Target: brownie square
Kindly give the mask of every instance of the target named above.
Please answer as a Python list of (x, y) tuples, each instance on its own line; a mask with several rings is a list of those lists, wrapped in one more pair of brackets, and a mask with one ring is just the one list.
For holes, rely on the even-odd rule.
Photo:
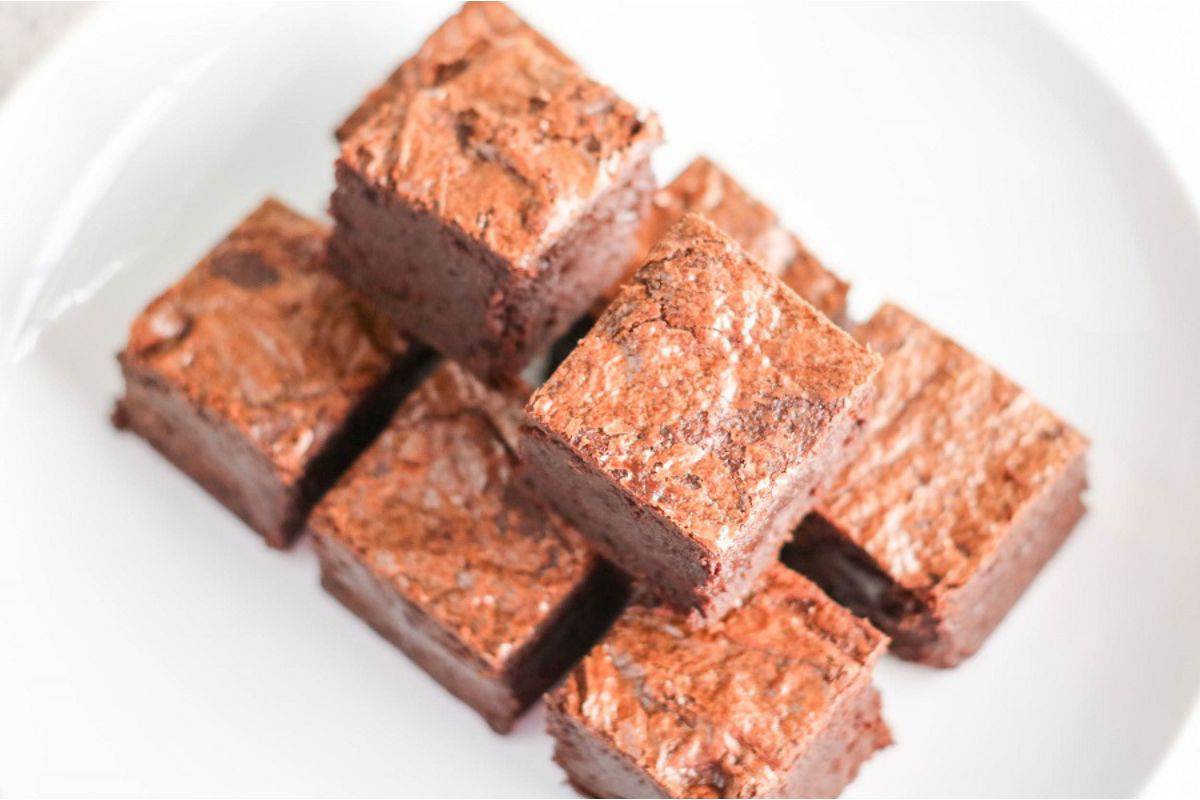
[(1086, 439), (1009, 379), (922, 321), (894, 305), (886, 305), (854, 333), (885, 358), (877, 380), (878, 406), (864, 433), (862, 452), (841, 472), (785, 552), (785, 560), (818, 581), (835, 599), (868, 618), (893, 637), (892, 651), (904, 658), (947, 668), (976, 652), (1084, 513)]
[[(629, 264), (623, 279), (628, 280), (643, 262), (646, 254), (685, 213), (697, 213), (707, 218), (736, 241), (771, 273), (778, 276), (798, 294), (840, 326), (845, 323), (846, 303), (849, 285), (822, 265), (796, 235), (784, 228), (775, 212), (744, 189), (732, 175), (707, 158), (698, 156), (672, 182), (654, 194), (651, 209), (638, 230), (638, 255)], [(605, 293), (599, 310), (616, 296), (621, 284), (615, 284)]]
[(744, 604), (712, 628), (688, 631), (680, 614), (667, 608), (635, 604), (623, 613), (609, 633), (547, 698), (549, 729), (556, 741), (555, 758), (577, 788), (595, 797), (835, 797), (856, 775), (863, 761), (892, 742), (871, 677), (875, 662), (886, 648), (886, 637), (834, 603), (806, 579), (775, 564), (762, 575)]
[(870, 397), (879, 359), (760, 266), (729, 237), (700, 216), (687, 215), (672, 228), (578, 346), (530, 400), (522, 440), (531, 480), (610, 560), (652, 585), (670, 605), (695, 611), (695, 623), (718, 618), (746, 592), (755, 577), (776, 560), (779, 549), (811, 506), (821, 481), (844, 463)]
[(396, 334), (387, 320), (321, 268), (327, 235), (325, 227), (300, 215), (269, 198), (181, 279), (152, 302), (132, 323), (128, 343), (118, 357), (127, 388), (114, 413), (114, 422), (139, 434), (277, 548), (290, 544), (308, 509), (382, 426), (398, 402), (421, 357), (417, 349)]
[(593, 644), (623, 605), (625, 588), (620, 574), (600, 560), (569, 525), (513, 479), (515, 438), (521, 410), (521, 401), (486, 388), (455, 364), (447, 363), (437, 369), (401, 406), (386, 430), (317, 507), (308, 524), (315, 537), (325, 587), (456, 696), (478, 711), (496, 731), (508, 731), (517, 717)]
[(634, 233), (655, 188), (648, 155), (662, 141), (658, 121), (594, 81), (502, 4), (468, 4), (440, 28), (344, 123), (331, 210), (336, 222), (331, 245), (332, 263), (340, 276), (393, 314), (400, 327), (490, 381), (516, 374), (581, 315), (602, 290), (614, 282), (633, 253)]

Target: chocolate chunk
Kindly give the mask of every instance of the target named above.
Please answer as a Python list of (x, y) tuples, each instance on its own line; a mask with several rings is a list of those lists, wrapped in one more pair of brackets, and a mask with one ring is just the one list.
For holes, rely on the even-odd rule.
[(247, 289), (256, 289), (275, 284), (279, 281), (279, 273), (264, 261), (261, 252), (223, 249), (214, 254), (211, 261), (211, 266), (213, 273)]

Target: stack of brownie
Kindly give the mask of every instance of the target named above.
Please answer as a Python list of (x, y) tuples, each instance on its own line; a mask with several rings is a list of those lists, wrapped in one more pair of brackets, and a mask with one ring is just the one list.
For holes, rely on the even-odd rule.
[[(976, 652), (1083, 514), (1085, 438), (1002, 375), (911, 314), (891, 304), (857, 327), (846, 319), (847, 286), (723, 169), (701, 157), (658, 191), (649, 157), (662, 138), (658, 120), (600, 84), (501, 3), (470, 3), (448, 20), (340, 125), (332, 231), (269, 199), (136, 319), (120, 361), (127, 383), (114, 420), (145, 438), (277, 548), (310, 531), (328, 590), (501, 733), (544, 695), (556, 757), (577, 789), (598, 796), (823, 796), (839, 794), (871, 755), (892, 741), (871, 676), (882, 652), (946, 668)], [(551, 352), (552, 373), (537, 387), (535, 362)]]

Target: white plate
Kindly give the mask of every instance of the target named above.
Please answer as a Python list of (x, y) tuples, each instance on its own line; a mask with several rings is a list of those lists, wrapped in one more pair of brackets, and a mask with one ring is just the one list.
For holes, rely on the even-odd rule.
[[(114, 433), (105, 416), (120, 386), (113, 358), (133, 314), (267, 192), (319, 212), (331, 187), (332, 128), (360, 95), (447, 13), (445, 6), (105, 8), (86, 20), (0, 109), (0, 514), (0, 791), (18, 794), (552, 795), (566, 793), (537, 712), (502, 739), (318, 589), (311, 550), (271, 553), (237, 521), (135, 438)], [(625, 96), (659, 109), (671, 140), (657, 164), (667, 176), (699, 150), (713, 155), (779, 209), (833, 267), (854, 281), (855, 312), (865, 314), (885, 295), (909, 306), (1000, 366), (1093, 437), (1091, 514), (978, 657), (953, 672), (932, 671), (888, 659), (878, 675), (898, 744), (867, 764), (851, 795), (1124, 794), (1139, 789), (1170, 742), (1200, 683), (1200, 564), (1197, 413), (1200, 228), (1164, 162), (1110, 92), (1026, 10), (1010, 7), (903, 6), (698, 8), (552, 4), (526, 8), (527, 15)]]

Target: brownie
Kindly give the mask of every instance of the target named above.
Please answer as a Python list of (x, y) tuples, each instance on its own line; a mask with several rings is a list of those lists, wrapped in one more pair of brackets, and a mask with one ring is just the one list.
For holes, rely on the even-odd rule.
[(555, 758), (578, 789), (598, 797), (822, 797), (838, 795), (873, 753), (891, 743), (890, 733), (881, 716), (880, 698), (871, 681), (874, 664), (886, 647), (886, 637), (834, 603), (807, 579), (776, 564), (761, 576), (743, 605), (719, 623), (703, 630), (688, 630), (678, 611), (636, 603), (624, 612), (607, 635), (547, 698), (548, 727), (556, 742)]
[(751, 195), (727, 172), (706, 157), (697, 157), (670, 184), (654, 193), (649, 214), (645, 216), (637, 234), (637, 256), (630, 261), (621, 280), (609, 287), (596, 302), (590, 311), (552, 345), (544, 374), (547, 378), (585, 335), (605, 307), (614, 299), (622, 284), (628, 281), (645, 260), (645, 256), (672, 224), (688, 212), (702, 214), (738, 242), (768, 270), (841, 327), (847, 325), (846, 304), (849, 285), (822, 265), (795, 235), (783, 228), (775, 213)]
[(886, 305), (854, 333), (885, 358), (876, 380), (879, 404), (864, 433), (862, 452), (840, 473), (784, 554), (788, 563), (810, 575), (837, 599), (893, 636), (892, 651), (905, 658), (941, 667), (953, 666), (977, 651), (1082, 516), (1087, 440), (1009, 379), (922, 321), (894, 305)]
[[(783, 227), (776, 214), (762, 202), (750, 194), (727, 172), (706, 157), (697, 157), (672, 182), (654, 194), (651, 209), (638, 230), (638, 256), (628, 265), (624, 278), (628, 280), (644, 260), (645, 255), (670, 227), (686, 213), (698, 213), (707, 218), (735, 240), (770, 272), (778, 276), (801, 296), (839, 325), (844, 324), (849, 285), (822, 265), (797, 236)], [(614, 284), (601, 299), (603, 305), (615, 298), (620, 284)]]
[(322, 269), (327, 229), (269, 198), (179, 281), (154, 300), (132, 323), (128, 344), (118, 357), (127, 388), (114, 413), (114, 422), (139, 434), (277, 548), (287, 546), (301, 527), (307, 511), (383, 425), (405, 391), (422, 358), (419, 349), (395, 334), (389, 321)]
[(693, 610), (696, 624), (718, 618), (746, 592), (755, 576), (776, 560), (779, 549), (811, 506), (822, 480), (844, 464), (870, 398), (879, 359), (751, 259), (732, 239), (700, 216), (685, 215), (649, 254), (649, 260), (624, 287), (593, 328), (529, 402), (522, 441), (531, 481), (611, 560), (656, 589), (675, 608)]
[(633, 253), (636, 228), (647, 210), (655, 184), (648, 157), (662, 139), (657, 120), (594, 81), (501, 3), (469, 3), (439, 28), (341, 127), (342, 143), (331, 207), (336, 224), (331, 244), (332, 263), (339, 276), (391, 313), (400, 327), (491, 382), (515, 374), (581, 316), (600, 293), (617, 279)]
[(380, 437), (315, 509), (308, 524), (315, 537), (325, 587), (450, 691), (479, 712), (496, 731), (508, 731), (517, 717), (591, 647), (621, 608), (625, 590), (622, 576), (596, 556), (572, 527), (514, 480), (515, 442), (522, 401), (487, 388), (454, 363), (444, 363), (409, 396)]

